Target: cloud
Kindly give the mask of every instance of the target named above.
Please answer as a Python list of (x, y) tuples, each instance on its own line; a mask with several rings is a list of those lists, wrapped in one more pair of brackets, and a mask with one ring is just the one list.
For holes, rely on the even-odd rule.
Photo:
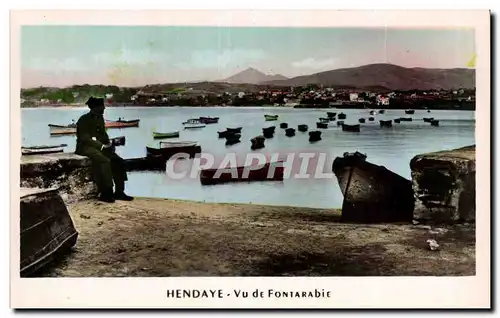
[(61, 59), (53, 58), (42, 58), (36, 57), (28, 60), (23, 67), (31, 70), (38, 71), (84, 71), (88, 69), (88, 65), (87, 65), (82, 61), (76, 58), (65, 58)]
[(155, 64), (160, 64), (166, 62), (168, 59), (168, 54), (163, 52), (153, 51), (148, 49), (144, 49), (132, 50), (125, 48), (121, 48), (120, 50), (109, 52), (104, 52), (93, 55), (91, 59), (93, 63), (102, 66), (106, 67), (111, 65), (120, 64), (138, 65)]
[(298, 61), (292, 63), (292, 66), (296, 68), (320, 69), (321, 69), (334, 66), (336, 64), (336, 60), (334, 58), (322, 59), (317, 59), (311, 57)]
[(178, 67), (182, 69), (206, 69), (229, 68), (247, 64), (264, 58), (265, 54), (262, 50), (244, 49), (228, 49), (224, 50), (203, 50), (192, 52), (189, 60), (177, 64)]

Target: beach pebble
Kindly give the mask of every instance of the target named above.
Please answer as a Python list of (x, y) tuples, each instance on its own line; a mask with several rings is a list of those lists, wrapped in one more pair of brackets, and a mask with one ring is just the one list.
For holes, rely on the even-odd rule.
[(427, 242), (428, 246), (431, 251), (434, 251), (439, 249), (439, 245), (436, 240), (433, 239), (429, 239), (425, 242)]
[(80, 218), (85, 219), (90, 219), (91, 217), (91, 216), (84, 214), (80, 214)]
[(416, 220), (412, 220), (413, 225), (418, 225), (420, 222)]
[(100, 221), (96, 224), (99, 226), (100, 226), (104, 223), (101, 221)]
[(427, 225), (417, 225), (416, 227), (423, 229), (425, 229), (430, 230), (431, 228), (431, 226)]

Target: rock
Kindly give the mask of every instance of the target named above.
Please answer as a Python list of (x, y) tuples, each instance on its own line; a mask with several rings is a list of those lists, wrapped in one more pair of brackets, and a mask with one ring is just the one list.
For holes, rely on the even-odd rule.
[(414, 220), (412, 221), (413, 225), (418, 225), (420, 222), (416, 220)]
[(425, 242), (427, 242), (428, 246), (431, 251), (434, 251), (439, 249), (439, 245), (436, 240), (433, 239), (429, 239)]
[(58, 153), (54, 154), (21, 156), (21, 187), (38, 188), (57, 188), (61, 197), (66, 204), (74, 202), (81, 199), (87, 199), (95, 196), (97, 192), (97, 187), (93, 181), (90, 161), (88, 158), (71, 153)]
[(90, 219), (91, 217), (91, 216), (84, 214), (80, 214), (80, 218), (85, 219)]
[(96, 224), (99, 226), (103, 225), (103, 223), (104, 222), (100, 221)]
[(414, 219), (420, 220), (424, 219), (433, 222), (442, 222), (452, 224), (458, 222), (469, 222), (475, 219), (475, 145), (457, 149), (418, 155), (413, 158), (410, 163), (410, 167), (412, 171), (412, 182), (415, 199)]
[(448, 233), (448, 230), (443, 228), (435, 228), (431, 230), (429, 230), (430, 235), (431, 234), (437, 234), (437, 235), (446, 233), (447, 231)]

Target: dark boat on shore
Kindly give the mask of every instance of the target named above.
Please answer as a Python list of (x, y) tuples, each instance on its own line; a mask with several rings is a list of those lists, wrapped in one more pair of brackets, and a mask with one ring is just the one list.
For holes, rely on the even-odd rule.
[(160, 142), (160, 147), (158, 148), (146, 146), (146, 157), (153, 157), (162, 159), (167, 160), (174, 155), (178, 153), (187, 153), (190, 157), (194, 157), (197, 153), (201, 153), (201, 147), (194, 141), (181, 141), (179, 142)]
[(399, 118), (401, 120), (399, 121), (411, 122), (412, 120), (412, 118), (410, 117), (403, 117)]
[(254, 150), (261, 149), (265, 147), (265, 137), (263, 136), (256, 136), (250, 140), (251, 142), (251, 149)]
[(392, 127), (392, 120), (380, 120), (380, 127)]
[(67, 208), (57, 189), (53, 188), (44, 189), (40, 188), (26, 188), (20, 187), (20, 214), (19, 216), (20, 234), (20, 257), (18, 261), (20, 265), (20, 277), (27, 277), (34, 276), (40, 271), (59, 256), (69, 253), (70, 249), (77, 243), (78, 234)]
[(360, 132), (360, 126), (359, 124), (351, 125), (346, 124), (342, 124), (342, 131), (351, 132)]
[(202, 185), (210, 185), (221, 184), (231, 182), (269, 181), (283, 181), (284, 175), (284, 168), (282, 162), (278, 161), (279, 162), (272, 162), (260, 165), (248, 166), (242, 166), (230, 168), (226, 168), (202, 169), (200, 173), (200, 180)]
[(430, 121), (431, 126), (439, 126), (439, 120), (436, 120), (432, 119), (434, 120)]
[(67, 147), (67, 144), (60, 144), (58, 145), (45, 145), (37, 146), (21, 147), (21, 151), (22, 155), (35, 155), (48, 154), (59, 153), (63, 152), (65, 147)]
[(226, 128), (226, 131), (234, 133), (241, 133), (242, 129), (242, 127), (238, 127), (236, 128)]
[(367, 119), (370, 121), (374, 121), (374, 117), (371, 116)]
[(288, 124), (286, 123), (281, 123), (280, 126), (280, 128), (284, 129), (288, 128)]
[(302, 132), (306, 132), (308, 130), (308, 126), (304, 124), (300, 124), (302, 125), (298, 125), (298, 131)]
[(219, 119), (219, 117), (199, 117), (199, 121), (202, 123), (207, 124), (213, 124), (218, 123)]
[(433, 120), (435, 119), (433, 117), (427, 118), (424, 117), (423, 120), (424, 122), (428, 122), (429, 123)]
[(328, 118), (332, 118), (336, 117), (337, 113), (335, 112), (327, 112), (327, 116)]
[(338, 114), (337, 118), (340, 120), (346, 119), (347, 115), (345, 113), (341, 113), (339, 114)]
[(412, 109), (409, 109), (405, 110), (405, 113), (408, 114), (414, 114), (415, 112), (416, 111)]
[(360, 118), (358, 119), (359, 123), (365, 123), (366, 120), (364, 118)]
[(287, 128), (285, 131), (285, 135), (289, 137), (291, 137), (295, 136), (295, 129), (293, 128)]
[(321, 122), (317, 122), (316, 124), (317, 128), (325, 129), (328, 128), (328, 123)]
[(320, 131), (312, 131), (310, 132), (309, 133), (309, 142), (314, 142), (318, 141), (322, 139), (321, 136), (322, 132)]
[(411, 181), (406, 179), (382, 166), (375, 165), (366, 161), (366, 155), (357, 152), (353, 153), (344, 153), (343, 157), (338, 157), (333, 161), (332, 170), (338, 180), (339, 185), (344, 198), (342, 208), (342, 215), (341, 220), (348, 222), (372, 223), (383, 222), (409, 222), (413, 219), (414, 199), (412, 185)]
[(399, 118), (395, 118), (397, 119), (394, 119), (394, 123), (400, 123), (401, 120)]

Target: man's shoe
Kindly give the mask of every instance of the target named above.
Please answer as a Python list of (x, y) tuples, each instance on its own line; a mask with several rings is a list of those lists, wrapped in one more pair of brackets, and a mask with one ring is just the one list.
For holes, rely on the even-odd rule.
[(108, 203), (114, 203), (115, 201), (115, 200), (112, 195), (111, 195), (108, 193), (102, 193), (99, 198), (99, 202), (100, 201)]
[(134, 198), (125, 194), (124, 192), (116, 192), (114, 196), (115, 201), (116, 200), (127, 201), (132, 201)]

